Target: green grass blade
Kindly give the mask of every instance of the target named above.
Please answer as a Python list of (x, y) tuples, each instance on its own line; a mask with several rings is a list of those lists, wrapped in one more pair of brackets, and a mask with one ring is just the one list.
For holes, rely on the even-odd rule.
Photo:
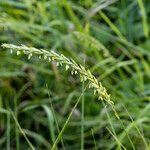
[(28, 144), (31, 149), (31, 150), (35, 150), (34, 146), (32, 144), (29, 140), (24, 132), (21, 127), (14, 114), (10, 109), (10, 113), (11, 113), (16, 125), (17, 125), (18, 128), (26, 140)]
[(54, 120), (52, 112), (48, 106), (44, 105), (43, 106), (43, 107), (47, 115), (48, 121), (49, 130), (52, 141), (53, 144), (55, 141), (55, 134), (54, 130), (55, 132), (54, 127)]
[(143, 31), (146, 38), (150, 37), (149, 36), (149, 31), (147, 18), (146, 11), (145, 9), (143, 0), (137, 0), (138, 2), (138, 4), (141, 12), (143, 27)]
[(105, 12), (104, 14), (101, 10), (99, 13), (100, 15), (104, 20), (116, 34), (116, 36), (117, 34), (119, 38), (120, 36), (120, 38), (125, 40), (124, 36), (122, 34), (119, 30), (114, 24), (105, 14)]
[(92, 135), (94, 143), (94, 150), (97, 150), (98, 149), (97, 146), (95, 138), (93, 129), (91, 128)]
[(55, 150), (57, 145), (59, 142), (61, 138), (63, 133), (67, 126), (71, 118), (73, 113), (77, 106), (80, 101), (80, 99), (81, 99), (83, 95), (85, 90), (87, 89), (88, 85), (88, 83), (84, 89), (84, 92), (83, 90), (80, 96), (74, 106), (67, 119), (65, 123), (58, 136), (51, 150)]

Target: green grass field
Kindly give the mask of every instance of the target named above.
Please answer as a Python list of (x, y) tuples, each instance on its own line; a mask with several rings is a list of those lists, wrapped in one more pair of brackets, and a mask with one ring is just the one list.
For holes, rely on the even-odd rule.
[(150, 37), (150, 0), (0, 0), (0, 104), (0, 150), (104, 150), (150, 150)]

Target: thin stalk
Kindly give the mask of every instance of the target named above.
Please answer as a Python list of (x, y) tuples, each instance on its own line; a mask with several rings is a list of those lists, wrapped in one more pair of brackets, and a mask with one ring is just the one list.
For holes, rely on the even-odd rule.
[(10, 115), (11, 114), (7, 113), (7, 150), (10, 150)]
[[(50, 106), (52, 110), (52, 113), (56, 124), (56, 128), (57, 128), (58, 133), (60, 133), (60, 129), (58, 124), (56, 116), (55, 115), (54, 109), (51, 100), (50, 100)], [(62, 145), (63, 150), (65, 150), (65, 147), (64, 146), (63, 138), (61, 137), (60, 141), (61, 141), (61, 145)], [(50, 93), (48, 92), (48, 97), (49, 97), (49, 99), (50, 99)], [(48, 89), (48, 85), (46, 84), (46, 87)], [(53, 142), (53, 145), (55, 141)], [(57, 149), (57, 146), (56, 146), (56, 149)], [(53, 131), (54, 132), (54, 131)], [(55, 134), (54, 135), (55, 135)], [(55, 140), (56, 140), (56, 139)]]
[[(16, 138), (15, 136), (16, 142), (16, 150), (20, 150), (19, 138), (19, 134), (17, 124), (15, 124), (15, 132)], [(16, 120), (18, 120), (18, 116), (17, 107), (17, 96), (14, 101), (15, 114)]]
[(145, 145), (147, 149), (148, 145), (144, 137), (139, 129), (136, 124), (129, 112), (126, 108), (127, 107), (123, 106), (131, 120), (138, 133), (143, 141), (143, 142)]
[[(115, 115), (121, 124), (122, 128), (124, 131), (131, 145), (133, 150), (135, 150), (135, 148), (133, 143), (130, 137), (127, 132), (123, 123), (119, 116), (118, 111), (117, 113), (116, 109), (114, 105), (113, 108), (112, 108), (115, 114)], [(112, 125), (112, 127), (113, 127), (113, 126)]]
[(91, 130), (94, 142), (94, 146), (95, 148), (93, 149), (97, 150), (98, 149), (97, 146), (96, 141), (94, 136), (94, 132), (92, 128), (91, 129)]
[(53, 145), (51, 150), (56, 150), (57, 145), (59, 142), (61, 138), (63, 133), (67, 126), (71, 118), (73, 113), (80, 101), (80, 100), (84, 93), (83, 93), (86, 89), (88, 86), (88, 84), (87, 84), (84, 90), (81, 94), (74, 106), (66, 121), (58, 136), (54, 144), (55, 145)]
[(10, 110), (10, 114), (11, 113), (16, 125), (17, 125), (18, 128), (26, 140), (31, 149), (31, 150), (35, 150), (34, 146), (32, 144), (29, 140), (24, 132), (19, 124), (19, 122), (18, 122), (16, 117), (14, 113)]
[(122, 150), (121, 147), (125, 150), (127, 150), (118, 139), (110, 130), (109, 128), (106, 128), (109, 132), (115, 139), (117, 142), (118, 144), (119, 142), (120, 147), (121, 145), (120, 150)]
[[(119, 140), (118, 139), (114, 128), (109, 114), (106, 108), (105, 108), (106, 110), (106, 114), (110, 125), (114, 136), (115, 136), (115, 138), (118, 144), (119, 149), (121, 150), (120, 143), (122, 142), (118, 142)], [(104, 108), (105, 106), (104, 103), (105, 102), (102, 102), (103, 106)], [(122, 144), (121, 143), (121, 145), (122, 145)]]
[[(82, 112), (81, 117), (81, 150), (84, 150), (84, 94), (83, 94), (81, 103), (82, 107), (81, 112)], [(82, 88), (82, 93), (84, 90), (84, 83), (83, 81)]]

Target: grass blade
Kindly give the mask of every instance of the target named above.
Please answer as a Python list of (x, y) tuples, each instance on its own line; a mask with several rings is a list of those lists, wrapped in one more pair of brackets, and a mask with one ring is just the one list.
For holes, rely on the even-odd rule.
[(146, 11), (144, 5), (143, 0), (137, 0), (138, 2), (138, 4), (141, 12), (143, 27), (143, 31), (146, 38), (150, 37), (149, 36), (149, 31), (147, 19)]
[(31, 150), (35, 150), (34, 146), (32, 144), (27, 137), (25, 133), (22, 129), (14, 114), (10, 109), (10, 113), (11, 113), (16, 125), (17, 125), (18, 128), (26, 140), (28, 144), (31, 149)]

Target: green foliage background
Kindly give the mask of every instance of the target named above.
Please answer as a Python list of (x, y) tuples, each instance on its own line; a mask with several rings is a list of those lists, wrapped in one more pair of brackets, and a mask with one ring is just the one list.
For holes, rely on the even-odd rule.
[[(150, 150), (150, 56), (150, 40), (149, 36), (150, 24), (150, 4), (149, 0), (114, 0), (110, 1), (106, 0), (0, 0), (0, 43), (12, 43), (17, 45), (24, 44), (39, 48), (43, 48), (49, 51), (54, 50), (59, 53), (63, 54), (88, 68), (106, 88), (111, 95), (111, 100), (114, 101), (116, 110), (120, 117), (120, 121), (116, 118), (110, 106), (97, 100), (97, 98), (88, 88), (84, 93), (84, 121), (80, 119), (83, 117), (83, 103), (80, 102), (67, 126), (59, 143), (56, 149), (74, 150), (79, 149), (83, 149), (83, 140), (84, 142), (84, 149), (102, 149), (106, 150), (115, 149), (137, 149)], [(30, 149), (27, 141), (21, 133), (25, 133), (34, 148), (39, 150), (50, 149), (54, 143), (70, 112), (83, 91), (84, 85), (81, 84), (78, 76), (72, 75), (62, 67), (57, 67), (55, 63), (49, 63), (36, 57), (28, 60), (26, 56), (22, 55), (17, 56), (16, 53), (11, 54), (0, 46), (0, 150), (18, 149)], [(12, 111), (22, 130), (19, 129), (13, 116), (8, 113)], [(81, 134), (84, 129), (84, 141)]]

